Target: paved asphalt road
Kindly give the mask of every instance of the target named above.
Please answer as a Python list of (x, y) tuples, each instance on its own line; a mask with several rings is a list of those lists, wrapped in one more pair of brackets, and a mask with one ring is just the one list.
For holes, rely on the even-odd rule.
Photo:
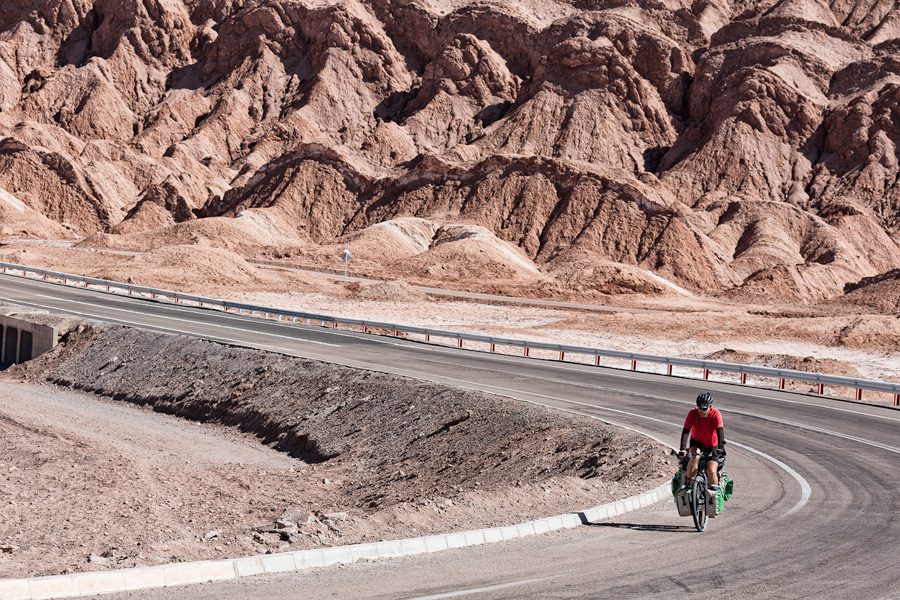
[[(728, 468), (736, 481), (736, 495), (702, 535), (666, 501), (598, 525), (496, 544), (423, 556), (177, 589), (156, 590), (106, 597), (112, 599), (363, 598), (644, 598), (648, 597), (755, 598), (900, 599), (900, 437), (900, 412), (891, 409), (708, 382), (724, 415), (729, 443)], [(108, 295), (0, 275), (0, 300), (118, 323), (168, 331), (473, 388), (580, 413), (645, 432), (669, 444), (676, 444), (681, 422), (701, 384), (696, 381), (593, 367), (463, 351), (316, 327), (297, 326)]]

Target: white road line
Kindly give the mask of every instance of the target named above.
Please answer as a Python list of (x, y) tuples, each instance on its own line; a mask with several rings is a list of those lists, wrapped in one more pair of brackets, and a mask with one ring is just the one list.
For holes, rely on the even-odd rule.
[[(850, 409), (813, 403), (749, 393), (743, 390), (734, 389), (724, 392), (732, 395), (745, 396), (792, 404), (796, 404), (864, 416), (887, 421), (900, 422), (900, 417), (895, 417), (865, 412), (855, 409)], [(525, 359), (506, 355), (492, 354), (495, 361), (521, 365), (523, 360), (543, 360), (545, 368), (567, 372), (572, 372), (571, 367), (586, 367), (576, 371), (585, 372), (593, 366), (586, 363), (568, 363), (564, 366), (551, 359)], [(633, 395), (693, 405), (693, 402), (686, 402), (664, 397), (642, 394), (611, 387), (580, 383), (567, 380), (540, 377), (541, 380), (553, 383), (562, 383), (579, 387)], [(622, 369), (608, 368), (602, 375), (612, 378), (634, 381), (642, 378), (634, 376), (643, 374), (664, 377), (664, 374), (636, 371), (626, 371), (627, 374), (615, 371), (623, 371)], [(733, 385), (726, 382), (711, 382), (675, 377), (676, 380), (696, 381), (698, 385), (709, 383), (719, 383), (725, 385)], [(440, 350), (446, 350), (447, 355), (451, 356), (459, 350), (448, 346)], [(760, 392), (769, 392), (774, 391), (764, 388), (750, 388)], [(465, 368), (479, 368), (465, 365)], [(478, 351), (464, 348), (465, 351)], [(528, 375), (533, 378), (538, 377)]]
[(520, 586), (552, 579), (552, 577), (539, 578), (524, 580), (489, 586), (475, 588), (471, 588), (449, 592), (431, 595), (414, 597), (412, 600), (438, 600), (446, 598), (452, 598), (477, 594)]
[[(104, 322), (124, 325), (182, 335), (196, 336), (201, 335), (205, 339), (222, 342), (235, 345), (263, 350), (278, 350), (290, 355), (296, 356), (296, 349), (264, 344), (257, 344), (243, 340), (205, 334), (191, 333), (183, 330), (150, 324), (131, 321), (119, 318), (103, 317)], [(94, 314), (18, 300), (0, 297), (0, 300), (4, 300), (21, 306), (25, 306), (60, 312), (96, 320), (101, 318)], [(339, 347), (341, 345), (305, 339), (298, 337), (281, 336), (274, 334), (268, 334), (256, 332), (260, 335), (268, 335), (288, 339), (300, 343), (307, 343)], [(238, 328), (229, 328), (241, 331), (249, 331)]]
[[(294, 336), (288, 336), (272, 333), (255, 331), (245, 328), (231, 326), (217, 323), (212, 323), (213, 327), (238, 331), (297, 341), (335, 347), (341, 347), (341, 344), (337, 344), (305, 339)], [(173, 317), (162, 315), (150, 314), (149, 317), (174, 321), (181, 323), (190, 323), (194, 325), (202, 324), (195, 320)], [(85, 302), (76, 300), (61, 300), (68, 303), (84, 305), (97, 309), (96, 305), (89, 302)], [(129, 313), (134, 313), (138, 311), (119, 308), (107, 307), (102, 307), (103, 310), (115, 311)], [(50, 300), (60, 301), (60, 299), (55, 297), (42, 294), (35, 294), (36, 296)], [(62, 310), (52, 307), (41, 307), (51, 310)], [(139, 327), (143, 325), (140, 323), (132, 323)], [(95, 315), (91, 317), (97, 319), (101, 317)], [(179, 333), (184, 333), (184, 331), (179, 331)]]
[(797, 512), (807, 503), (811, 495), (811, 488), (806, 480), (789, 466), (781, 461), (767, 454), (761, 452), (753, 448), (737, 442), (728, 442), (763, 457), (773, 462), (790, 474), (796, 480), (800, 483), (801, 489), (801, 499), (783, 516), (788, 516)]
[[(735, 408), (727, 408), (727, 412), (756, 418), (844, 439), (885, 450), (893, 453), (900, 454), (900, 448), (842, 433), (831, 430), (787, 420), (746, 411)], [(529, 378), (552, 383), (557, 383), (579, 388), (621, 394), (625, 394), (641, 398), (646, 398), (673, 403), (691, 406), (695, 403), (657, 395), (624, 390), (599, 385), (528, 375)], [(562, 401), (590, 407), (597, 406), (572, 400), (566, 399)], [(857, 411), (847, 411), (858, 415), (875, 416)], [(493, 386), (497, 389), (515, 391), (508, 388)], [(465, 381), (447, 377), (446, 379), (457, 382)], [(464, 366), (468, 369), (479, 369), (479, 367)], [(887, 420), (896, 421), (899, 419), (883, 417)], [(534, 395), (541, 396), (541, 394), (526, 392)]]
[[(164, 310), (189, 314), (196, 314), (200, 310), (213, 310), (218, 318), (242, 323), (253, 324), (265, 323), (271, 326), (278, 326), (290, 328), (303, 325), (312, 326), (308, 324), (268, 319), (219, 310), (208, 306), (203, 307), (178, 304), (142, 296), (127, 296), (103, 290), (66, 285), (50, 281), (41, 281), (26, 279), (25, 283), (33, 284), (33, 288), (43, 290), (45, 285), (49, 284), (62, 286), (75, 291), (85, 291), (90, 293), (103, 294), (109, 302), (130, 308), (115, 308), (109, 307), (110, 310), (116, 310), (185, 321), (185, 319), (178, 319), (147, 313), (138, 309), (135, 305), (141, 301), (154, 303)], [(421, 344), (429, 351), (437, 352), (451, 349), (450, 347), (430, 346), (422, 342), (410, 341), (404, 342), (400, 340), (390, 339), (382, 339), (378, 334), (369, 334), (362, 332), (350, 332), (337, 329), (327, 329), (327, 335), (357, 339), (361, 336), (370, 337), (372, 342), (382, 344), (408, 348), (410, 343)], [(32, 292), (36, 296), (59, 301), (85, 304), (97, 307), (98, 305), (83, 301), (73, 300)], [(341, 346), (340, 344), (328, 344), (324, 342), (310, 342), (326, 345)]]
[(896, 454), (900, 454), (900, 448), (888, 445), (858, 437), (814, 426), (801, 424), (796, 422), (733, 409), (728, 409), (729, 412), (757, 418), (785, 425), (836, 437), (881, 449)]

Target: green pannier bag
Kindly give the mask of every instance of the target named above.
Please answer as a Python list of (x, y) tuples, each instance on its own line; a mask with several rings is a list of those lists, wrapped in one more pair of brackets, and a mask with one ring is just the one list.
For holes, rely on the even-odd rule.
[(722, 495), (724, 498), (724, 500), (728, 500), (732, 497), (734, 489), (734, 481), (730, 477), (730, 476), (727, 472), (723, 471), (720, 475), (720, 486), (722, 490)]
[(681, 487), (681, 484), (684, 477), (685, 473), (683, 469), (679, 469), (676, 473), (671, 482), (671, 492), (673, 496), (676, 496)]

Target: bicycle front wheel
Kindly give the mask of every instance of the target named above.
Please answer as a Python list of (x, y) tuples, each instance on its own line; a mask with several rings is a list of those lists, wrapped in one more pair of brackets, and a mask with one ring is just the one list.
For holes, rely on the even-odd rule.
[(696, 528), (699, 532), (703, 532), (707, 524), (708, 516), (706, 498), (706, 490), (707, 486), (705, 477), (699, 476), (695, 478), (692, 486), (691, 501), (692, 514), (694, 523)]

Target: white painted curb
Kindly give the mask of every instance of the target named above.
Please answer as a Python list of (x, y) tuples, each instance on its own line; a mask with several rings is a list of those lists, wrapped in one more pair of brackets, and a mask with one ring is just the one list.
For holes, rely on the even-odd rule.
[(591, 508), (577, 513), (568, 513), (513, 525), (404, 539), (254, 556), (244, 558), (167, 564), (158, 566), (21, 579), (0, 579), (0, 600), (39, 600), (90, 596), (94, 595), (234, 579), (268, 573), (293, 572), (311, 568), (350, 563), (360, 560), (408, 556), (503, 541), (596, 522), (647, 506), (671, 495), (669, 481), (652, 490), (621, 500)]

